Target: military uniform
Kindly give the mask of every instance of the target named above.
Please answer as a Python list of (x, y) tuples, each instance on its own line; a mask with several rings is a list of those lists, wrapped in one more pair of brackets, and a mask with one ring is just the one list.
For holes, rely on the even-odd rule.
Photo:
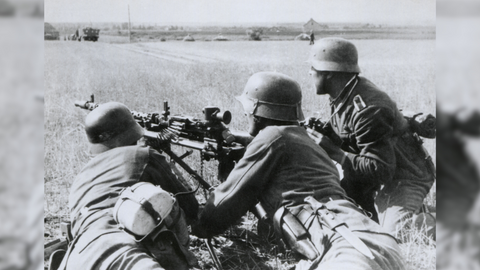
[[(187, 259), (177, 252), (169, 245), (160, 241), (156, 243), (144, 242), (138, 243), (131, 236), (119, 229), (112, 215), (112, 210), (122, 190), (140, 181), (152, 183), (173, 194), (188, 191), (187, 187), (178, 180), (163, 156), (149, 147), (141, 146), (125, 146), (115, 148), (99, 154), (89, 161), (76, 178), (71, 188), (69, 203), (73, 240), (62, 263), (67, 270), (82, 269), (163, 269), (173, 265), (176, 269), (188, 269)], [(196, 219), (198, 208), (198, 203), (193, 195), (179, 196), (178, 201), (186, 216), (192, 220)], [(178, 235), (178, 239), (181, 245), (188, 247), (188, 233), (183, 232)]]
[(333, 130), (341, 140), (341, 148), (346, 152), (346, 156), (341, 165), (344, 171), (342, 186), (350, 196), (366, 210), (372, 213), (375, 220), (375, 207), (378, 212), (378, 221), (389, 233), (396, 234), (398, 225), (407, 217), (420, 208), (434, 181), (434, 176), (428, 169), (424, 154), (421, 148), (415, 141), (402, 114), (390, 97), (371, 82), (365, 78), (356, 76), (335, 100), (331, 100), (331, 107), (332, 115), (330, 121)]
[(373, 260), (364, 256), (335, 231), (316, 220), (303, 224), (308, 231), (311, 240), (318, 252), (318, 269), (404, 269), (404, 265), (396, 242), (393, 237), (383, 232), (382, 228), (363, 214), (347, 197), (339, 184), (338, 172), (326, 152), (312, 141), (304, 128), (294, 125), (285, 126), (268, 126), (260, 131), (249, 145), (244, 156), (235, 167), (225, 182), (219, 185), (210, 195), (197, 224), (192, 231), (203, 238), (221, 233), (259, 202), (263, 205), (269, 219), (272, 220), (279, 209), (287, 209), (300, 220), (299, 213), (308, 208), (304, 198), (311, 196), (324, 204), (335, 216), (337, 220), (345, 223), (354, 234), (364, 242), (375, 256)]

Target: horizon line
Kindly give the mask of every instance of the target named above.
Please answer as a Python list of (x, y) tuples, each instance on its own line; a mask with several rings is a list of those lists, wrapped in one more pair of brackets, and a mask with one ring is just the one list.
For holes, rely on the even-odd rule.
[[(131, 22), (131, 24), (142, 24), (165, 25), (176, 25), (181, 26), (181, 24), (186, 25), (199, 24), (211, 26), (220, 26), (223, 24), (235, 25), (234, 26), (245, 24), (300, 24), (305, 25), (308, 21), (306, 22)], [(365, 24), (376, 25), (381, 25), (404, 26), (428, 26), (435, 27), (437, 23), (428, 23), (426, 22), (422, 23), (418, 22), (412, 23), (385, 22), (370, 23), (364, 22), (320, 22), (316, 21), (317, 23), (322, 24), (347, 24), (360, 24), (367, 25)], [(54, 21), (49, 21), (44, 20), (45, 23), (73, 23), (88, 24), (92, 24), (99, 23), (97, 24), (114, 23), (128, 23), (128, 21), (114, 21), (102, 22), (80, 21), (76, 22)]]

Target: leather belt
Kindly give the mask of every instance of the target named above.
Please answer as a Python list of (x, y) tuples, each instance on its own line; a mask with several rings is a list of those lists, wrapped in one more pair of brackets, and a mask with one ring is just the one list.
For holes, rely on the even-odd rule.
[(374, 259), (374, 257), (370, 250), (346, 225), (346, 224), (335, 219), (335, 214), (326, 208), (325, 203), (320, 201), (325, 201), (335, 200), (334, 197), (338, 200), (339, 199), (346, 199), (341, 196), (332, 196), (332, 198), (328, 198), (318, 201), (314, 198), (309, 196), (304, 199), (308, 204), (303, 209), (298, 212), (296, 216), (299, 221), (304, 225), (307, 230), (311, 227), (312, 223), (316, 220), (319, 220), (323, 226), (325, 226), (333, 231), (337, 232), (339, 234), (356, 249), (370, 259)]

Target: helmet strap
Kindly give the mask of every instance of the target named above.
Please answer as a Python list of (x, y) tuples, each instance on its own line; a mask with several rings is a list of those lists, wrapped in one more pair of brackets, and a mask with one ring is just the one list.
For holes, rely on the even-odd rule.
[[(334, 105), (339, 99), (345, 95), (345, 93), (350, 85), (351, 85), (353, 81), (357, 78), (358, 74), (354, 74), (354, 76), (347, 82), (343, 88), (338, 94), (336, 97), (330, 100), (330, 106)], [(333, 78), (332, 76), (331, 78)]]

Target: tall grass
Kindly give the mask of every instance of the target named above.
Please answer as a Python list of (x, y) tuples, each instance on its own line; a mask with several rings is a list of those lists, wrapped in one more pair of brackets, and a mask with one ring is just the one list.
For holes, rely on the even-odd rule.
[[(252, 42), (243, 41), (233, 42), (196, 42), (192, 43), (174, 42), (119, 44), (57, 41), (59, 42), (45, 42), (45, 213), (47, 220), (56, 220), (68, 217), (67, 205), (69, 188), (75, 176), (89, 159), (83, 127), (83, 122), (87, 112), (73, 106), (75, 100), (88, 98), (93, 92), (97, 102), (117, 101), (126, 104), (129, 108), (145, 112), (162, 111), (164, 100), (168, 100), (172, 114), (183, 114), (202, 118), (202, 108), (208, 105), (217, 105), (223, 110), (230, 110), (233, 115), (231, 129), (246, 130), (246, 124), (241, 107), (233, 97), (241, 93), (248, 78), (255, 72), (273, 70), (287, 74), (299, 82), (303, 90), (303, 108), (306, 116), (315, 115), (327, 119), (329, 112), (327, 97), (315, 96), (308, 74), (308, 65), (304, 63), (308, 56), (309, 47), (307, 43), (290, 41)], [(435, 113), (434, 40), (355, 40), (360, 56), (362, 75), (370, 79), (397, 101), (400, 108)], [(412, 241), (401, 246), (409, 259), (410, 269), (434, 269), (434, 243)], [(250, 259), (249, 269), (287, 269), (290, 265), (288, 256), (257, 248), (244, 256), (265, 261), (262, 265), (255, 265), (256, 260)], [(189, 60), (190, 64), (164, 60), (128, 50), (133, 49), (154, 54), (168, 54), (172, 59)], [(240, 261), (249, 259), (231, 254), (222, 259), (235, 261), (229, 269), (246, 269)], [(209, 162), (204, 171), (207, 180), (213, 182), (215, 177), (215, 162)], [(45, 230), (53, 236), (59, 235), (58, 228), (51, 222), (47, 222)], [(198, 154), (186, 161), (198, 170)], [(435, 155), (434, 140), (426, 143), (431, 155)], [(203, 247), (195, 246), (200, 257)], [(429, 203), (434, 204), (435, 200), (433, 192)], [(252, 219), (247, 219), (247, 224), (253, 224)], [(208, 257), (203, 262), (208, 267)]]

